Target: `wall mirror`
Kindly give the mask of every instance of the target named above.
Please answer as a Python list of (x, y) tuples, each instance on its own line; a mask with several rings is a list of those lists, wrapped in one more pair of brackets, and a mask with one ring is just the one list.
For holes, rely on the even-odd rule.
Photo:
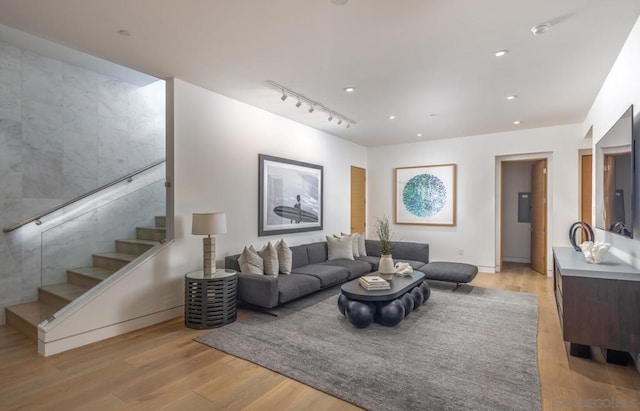
[(634, 214), (634, 180), (635, 176), (634, 171), (633, 111), (633, 106), (630, 106), (611, 128), (596, 144), (595, 160), (596, 212), (595, 219), (597, 228), (630, 238), (633, 238)]

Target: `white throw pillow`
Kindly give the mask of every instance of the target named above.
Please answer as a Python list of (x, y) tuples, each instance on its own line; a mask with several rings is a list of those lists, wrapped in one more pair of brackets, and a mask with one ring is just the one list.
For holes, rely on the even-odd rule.
[(269, 241), (258, 254), (262, 257), (263, 261), (263, 270), (265, 275), (269, 275), (276, 276), (279, 274), (279, 268), (278, 255), (276, 250), (274, 246)]
[(359, 256), (367, 256), (365, 241), (365, 235), (364, 233), (360, 233), (358, 237), (358, 248)]
[(338, 238), (327, 236), (328, 254), (328, 260), (345, 259), (354, 260), (353, 251), (352, 241), (351, 236), (343, 236)]
[(276, 243), (275, 247), (277, 252), (279, 265), (279, 269), (280, 273), (285, 274), (290, 274), (292, 270), (292, 252), (290, 248), (283, 238)]
[(242, 273), (260, 274), (260, 275), (264, 274), (263, 265), (263, 260), (258, 254), (252, 246), (248, 248), (245, 246), (238, 260)]
[(341, 233), (342, 236), (351, 236), (352, 240), (352, 246), (353, 258), (358, 257), (360, 256), (358, 246), (358, 238), (361, 234), (351, 234)]

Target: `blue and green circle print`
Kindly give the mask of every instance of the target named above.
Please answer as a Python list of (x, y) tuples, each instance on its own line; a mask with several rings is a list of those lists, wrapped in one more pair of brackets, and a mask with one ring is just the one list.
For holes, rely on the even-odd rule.
[(412, 214), (419, 217), (429, 217), (435, 215), (441, 211), (445, 204), (447, 195), (444, 183), (436, 176), (429, 174), (422, 174), (413, 177), (405, 184), (402, 195), (403, 203), (407, 210)]

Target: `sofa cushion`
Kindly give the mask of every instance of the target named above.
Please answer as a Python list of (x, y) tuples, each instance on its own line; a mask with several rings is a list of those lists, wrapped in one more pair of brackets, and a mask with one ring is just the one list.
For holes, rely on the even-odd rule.
[(363, 257), (367, 256), (367, 253), (365, 243), (365, 233), (360, 233), (358, 237), (358, 250), (359, 256)]
[(353, 260), (354, 257), (353, 252), (353, 238), (349, 235), (340, 237), (336, 237), (326, 236), (328, 253), (327, 260), (346, 259)]
[(451, 262), (432, 262), (421, 267), (419, 270), (425, 274), (426, 279), (445, 281), (460, 283), (467, 283), (473, 280), (477, 274), (478, 270), (476, 266), (468, 264)]
[(349, 271), (345, 268), (340, 266), (319, 264), (309, 264), (309, 265), (293, 269), (292, 273), (309, 275), (319, 279), (323, 288), (332, 285), (345, 281), (349, 275)]
[[(392, 252), (392, 258), (395, 260), (404, 261), (409, 260), (420, 261), (427, 264), (429, 260), (429, 245), (424, 243), (406, 242), (391, 242)], [(375, 256), (380, 257), (381, 254), (378, 240), (366, 240), (365, 244), (367, 256)]]
[(362, 255), (356, 259), (360, 261), (365, 261), (371, 265), (371, 271), (378, 271), (380, 257), (374, 256), (362, 256)]
[(297, 267), (309, 265), (309, 262), (307, 250), (307, 247), (303, 245), (299, 245), (301, 246), (296, 246), (290, 247), (292, 254), (292, 269)]
[(338, 266), (346, 268), (349, 272), (348, 279), (353, 279), (361, 276), (372, 271), (372, 265), (366, 261), (358, 260), (340, 259), (327, 261), (327, 262), (321, 264), (328, 265)]
[(323, 242), (317, 242), (304, 245), (307, 249), (308, 259), (309, 264), (315, 264), (325, 262), (328, 258), (328, 253), (327, 244), (324, 240)]
[(321, 289), (321, 281), (316, 277), (293, 273), (290, 275), (285, 275), (277, 277), (278, 283), (278, 299), (280, 304), (287, 302), (314, 292)]

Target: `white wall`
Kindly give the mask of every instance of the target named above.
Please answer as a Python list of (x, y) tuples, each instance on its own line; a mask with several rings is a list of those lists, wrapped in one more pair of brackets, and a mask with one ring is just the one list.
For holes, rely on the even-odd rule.
[[(550, 228), (549, 254), (552, 245), (569, 245), (567, 231), (571, 224), (578, 220), (579, 190), (579, 149), (589, 147), (590, 142), (584, 139), (580, 125), (561, 126), (416, 143), (372, 148), (369, 152), (368, 204), (369, 208), (368, 226), (372, 228), (376, 217), (384, 215), (393, 216), (393, 190), (394, 167), (452, 163), (458, 164), (457, 187), (457, 227), (405, 226), (394, 225), (395, 239), (422, 241), (430, 243), (430, 256), (432, 260), (462, 261), (477, 265), (483, 271), (494, 272), (496, 264), (497, 215), (496, 204), (496, 178), (497, 158), (528, 154), (536, 154), (532, 157), (550, 157), (548, 187), (550, 192), (549, 203), (550, 216), (548, 224)], [(459, 255), (458, 249), (463, 249), (463, 255)], [(551, 257), (547, 268), (551, 269)]]
[(531, 233), (531, 224), (527, 222), (518, 222), (518, 202), (519, 198), (518, 193), (523, 192), (531, 192), (531, 172), (532, 162), (525, 161), (521, 162), (503, 162), (502, 189), (502, 257), (503, 261), (526, 263), (530, 263)]
[(178, 259), (169, 269), (177, 276), (201, 267), (201, 237), (191, 235), (191, 217), (194, 212), (223, 211), (227, 213), (228, 233), (216, 237), (217, 254), (219, 262), (226, 255), (239, 253), (244, 245), (252, 244), (259, 246), (282, 236), (258, 237), (258, 154), (262, 153), (324, 166), (324, 231), (285, 235), (288, 242), (293, 245), (323, 239), (326, 234), (348, 232), (350, 227), (350, 169), (352, 165), (364, 168), (368, 165), (366, 148), (179, 80), (175, 80), (174, 174), (175, 222), (175, 244), (171, 249)]
[[(592, 106), (583, 124), (583, 131), (593, 127), (593, 142), (595, 151), (595, 145), (627, 109), (630, 105), (634, 104), (634, 126), (638, 134), (640, 123), (640, 19), (638, 19)], [(597, 229), (595, 230), (596, 240), (606, 241), (612, 244), (612, 252), (640, 269), (640, 239), (629, 239)], [(634, 226), (638, 227), (640, 216), (636, 215)], [(640, 197), (639, 189), (636, 185), (636, 200)], [(594, 205), (598, 203), (594, 194)]]

